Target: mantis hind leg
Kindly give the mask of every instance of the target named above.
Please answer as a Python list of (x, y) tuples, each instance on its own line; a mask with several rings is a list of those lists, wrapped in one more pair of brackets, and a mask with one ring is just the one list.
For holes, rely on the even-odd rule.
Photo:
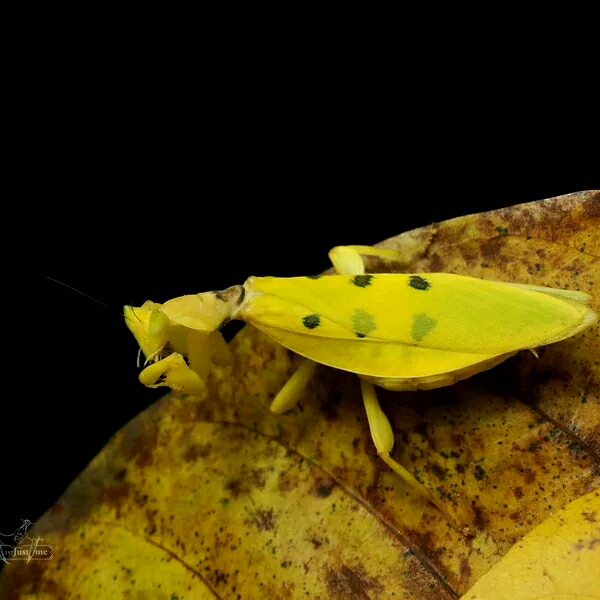
[[(441, 503), (435, 499), (427, 489), (404, 467), (391, 458), (390, 454), (394, 445), (394, 437), (391, 425), (379, 404), (373, 383), (361, 379), (361, 389), (371, 436), (378, 454), (385, 463), (410, 486), (417, 491), (440, 511), (452, 526), (462, 532), (468, 532), (468, 528), (462, 528), (456, 525), (456, 521), (449, 515)], [(332, 249), (329, 253), (330, 260), (338, 274), (359, 275), (366, 273), (361, 255), (378, 256), (382, 258), (397, 258), (398, 254), (393, 251), (364, 246), (339, 246)], [(314, 371), (316, 363), (304, 358), (302, 363), (275, 398), (270, 409), (277, 414), (290, 409), (296, 404)]]
[(394, 436), (389, 420), (379, 405), (374, 385), (367, 381), (361, 379), (361, 390), (371, 436), (379, 457), (398, 475), (410, 486), (418, 492), (427, 500), (435, 506), (446, 519), (452, 527), (462, 533), (469, 534), (469, 528), (458, 525), (455, 519), (451, 517), (442, 504), (405, 468), (389, 456), (394, 446)]
[[(468, 528), (458, 526), (455, 520), (448, 513), (444, 507), (408, 470), (391, 458), (390, 454), (394, 445), (394, 437), (391, 425), (387, 417), (380, 407), (373, 383), (361, 378), (361, 390), (371, 436), (378, 454), (386, 464), (410, 486), (436, 507), (453, 527), (461, 532), (468, 533)], [(398, 254), (394, 251), (363, 246), (339, 246), (332, 249), (329, 254), (331, 260), (338, 273), (358, 275), (365, 273), (364, 265), (361, 255), (377, 256), (381, 258), (397, 258)], [(399, 388), (402, 389), (417, 389), (416, 383), (414, 388)], [(438, 387), (439, 384), (431, 387)]]

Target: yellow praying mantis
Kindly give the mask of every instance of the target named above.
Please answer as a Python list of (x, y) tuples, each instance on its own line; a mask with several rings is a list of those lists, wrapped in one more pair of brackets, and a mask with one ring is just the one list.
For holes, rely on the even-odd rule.
[(391, 424), (380, 407), (374, 385), (397, 391), (444, 387), (496, 366), (517, 352), (556, 342), (577, 334), (596, 321), (596, 314), (587, 306), (591, 298), (583, 292), (493, 281), (446, 273), (410, 274), (366, 274), (362, 256), (395, 259), (395, 251), (363, 246), (337, 246), (329, 254), (337, 275), (286, 278), (250, 277), (245, 283), (220, 291), (187, 295), (159, 304), (148, 301), (139, 307), (124, 306), (125, 319), (149, 365), (140, 374), (140, 382), (150, 387), (166, 386), (189, 395), (202, 391), (211, 363), (227, 360), (228, 348), (218, 329), (231, 319), (240, 319), (252, 325), (282, 345), (305, 358), (272, 402), (271, 411), (283, 414), (298, 402), (318, 363), (358, 374), (371, 435), (378, 454), (393, 471), (430, 501), (453, 523), (443, 506), (405, 468), (390, 457), (394, 442)]

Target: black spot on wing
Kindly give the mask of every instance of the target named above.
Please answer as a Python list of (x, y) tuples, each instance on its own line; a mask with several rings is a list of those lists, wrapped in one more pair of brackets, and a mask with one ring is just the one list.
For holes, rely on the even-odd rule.
[(373, 278), (373, 275), (357, 275), (351, 279), (351, 283), (352, 283), (358, 287), (366, 287), (370, 285)]
[(409, 286), (417, 290), (425, 291), (429, 289), (431, 286), (430, 282), (426, 279), (420, 276), (416, 275), (412, 275), (409, 279)]
[(357, 332), (355, 334), (358, 338), (362, 338), (366, 337), (365, 334)]
[(320, 325), (320, 316), (317, 314), (312, 314), (306, 316), (302, 318), (302, 322), (304, 326), (308, 329), (314, 329)]

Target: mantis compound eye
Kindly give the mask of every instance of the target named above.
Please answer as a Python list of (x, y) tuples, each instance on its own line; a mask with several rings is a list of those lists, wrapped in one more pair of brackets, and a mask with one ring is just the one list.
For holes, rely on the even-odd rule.
[(168, 317), (161, 311), (155, 308), (150, 315), (148, 323), (149, 333), (153, 336), (160, 337), (164, 330), (168, 325), (169, 321)]

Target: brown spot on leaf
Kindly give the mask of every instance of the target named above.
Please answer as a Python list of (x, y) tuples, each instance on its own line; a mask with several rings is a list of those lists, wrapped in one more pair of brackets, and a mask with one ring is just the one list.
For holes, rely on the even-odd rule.
[(195, 416), (195, 420), (198, 422), (205, 422), (213, 420), (214, 416), (214, 409), (206, 402), (200, 402), (196, 405)]
[(144, 529), (144, 533), (147, 535), (152, 535), (156, 532), (157, 528), (155, 520), (156, 515), (158, 511), (156, 509), (152, 510), (150, 509), (146, 509), (145, 513), (148, 524)]
[(462, 558), (460, 564), (460, 581), (462, 586), (466, 586), (470, 579), (472, 572), (471, 568), (467, 559), (468, 558)]
[(121, 449), (123, 457), (129, 461), (135, 462), (136, 466), (142, 468), (153, 464), (153, 458), (152, 453), (157, 444), (158, 436), (158, 424), (154, 421), (150, 415), (143, 414), (144, 418), (137, 419), (132, 421), (124, 428), (121, 443)]
[(106, 504), (113, 505), (116, 509), (116, 518), (119, 519), (121, 515), (121, 509), (122, 507), (130, 497), (131, 491), (133, 486), (129, 483), (115, 486), (109, 486), (101, 490), (101, 501)]
[(473, 523), (474, 527), (478, 529), (483, 531), (485, 529), (486, 521), (483, 511), (480, 506), (474, 505), (473, 508), (474, 516)]
[(283, 492), (288, 492), (298, 487), (299, 485), (298, 477), (296, 471), (292, 472), (292, 470), (288, 470), (280, 474), (278, 478), (278, 489)]
[(437, 246), (452, 246), (462, 241), (462, 239), (467, 237), (467, 229), (468, 225), (466, 223), (462, 223), (457, 227), (448, 227), (436, 228), (435, 235), (435, 241)]
[(466, 440), (465, 435), (461, 434), (452, 433), (450, 437), (453, 444), (455, 446), (460, 448), (461, 447), (465, 444)]
[(573, 442), (569, 444), (569, 451), (577, 455), (578, 454), (583, 450), (582, 444), (579, 442)]
[(596, 194), (596, 195), (590, 198), (583, 201), (583, 210), (586, 218), (600, 218), (600, 194)]
[(446, 478), (447, 470), (443, 468), (436, 464), (433, 464), (430, 469), (433, 474), (440, 480), (442, 481)]
[(503, 256), (501, 251), (505, 248), (506, 244), (505, 237), (501, 236), (498, 236), (490, 239), (481, 241), (480, 248), (481, 253), (484, 259), (489, 262), (495, 262), (497, 265), (506, 263), (508, 260), (506, 256)]
[(252, 524), (256, 526), (260, 531), (267, 531), (275, 529), (275, 521), (273, 513), (273, 509), (265, 510), (260, 509), (251, 514), (251, 518), (245, 520), (245, 524)]
[(331, 494), (333, 489), (336, 485), (336, 481), (331, 478), (327, 478), (319, 476), (315, 483), (315, 493), (318, 497), (322, 498), (326, 498)]
[(205, 444), (194, 444), (190, 445), (184, 456), (184, 460), (187, 462), (195, 462), (199, 458), (205, 458), (209, 456), (212, 451), (212, 446), (210, 442)]
[(476, 465), (474, 469), (474, 473), (473, 473), (476, 480), (480, 481), (484, 479), (486, 474), (485, 470), (480, 465)]
[(379, 596), (383, 591), (383, 586), (375, 579), (366, 576), (362, 569), (352, 569), (346, 566), (342, 566), (339, 570), (327, 569), (326, 577), (327, 589), (330, 596), (333, 600), (370, 600), (370, 596), (369, 591), (373, 590), (375, 596)]
[(127, 470), (128, 469), (124, 468), (120, 470), (114, 475), (114, 479), (117, 481), (122, 482), (125, 478), (127, 474)]
[(459, 250), (463, 259), (467, 264), (471, 264), (475, 262), (479, 255), (472, 247), (464, 246), (459, 246)]
[(582, 515), (586, 521), (588, 521), (592, 523), (596, 523), (596, 511), (593, 511), (589, 512), (582, 512)]
[(436, 547), (435, 538), (431, 531), (427, 531), (424, 533), (413, 531), (411, 534), (412, 542), (414, 539), (414, 545), (420, 549), (424, 554), (427, 557), (434, 563), (439, 566), (441, 556), (443, 555), (445, 548)]
[(237, 498), (243, 491), (248, 491), (243, 489), (240, 480), (237, 479), (229, 481), (225, 486), (225, 489), (229, 490), (234, 498)]
[(441, 256), (437, 253), (433, 253), (433, 254), (430, 258), (430, 268), (431, 272), (440, 272), (444, 270), (444, 262)]
[(243, 465), (241, 473), (239, 477), (228, 481), (224, 486), (226, 490), (230, 491), (233, 497), (236, 498), (242, 494), (248, 494), (255, 488), (260, 489), (264, 489), (266, 481), (265, 469), (255, 469), (257, 468), (248, 469), (246, 465)]
[(513, 494), (517, 500), (523, 498), (524, 494), (522, 487), (518, 486), (514, 488), (513, 489)]

